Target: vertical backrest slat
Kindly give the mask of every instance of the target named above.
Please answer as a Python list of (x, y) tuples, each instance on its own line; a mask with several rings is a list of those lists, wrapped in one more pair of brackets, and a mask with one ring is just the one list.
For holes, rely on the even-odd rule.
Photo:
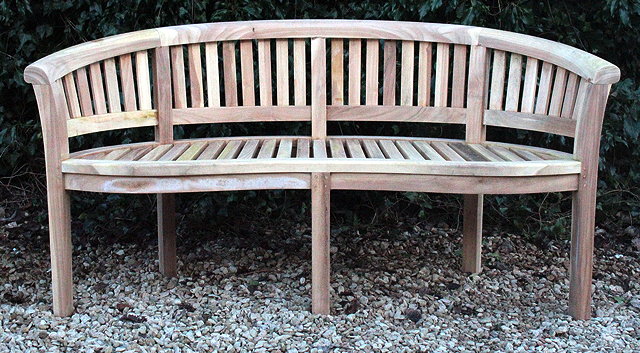
[(188, 53), (189, 73), (191, 107), (204, 107), (203, 79), (201, 55), (201, 50), (200, 43), (188, 45), (187, 49)]
[(224, 80), (225, 102), (225, 106), (234, 107), (238, 105), (237, 90), (236, 65), (235, 48), (235, 42), (229, 41), (225, 41), (223, 44), (222, 55), (223, 53), (223, 70)]
[(451, 107), (456, 107), (460, 108), (464, 107), (465, 89), (466, 74), (467, 46), (465, 45), (455, 45), (454, 47), (452, 87)]
[(493, 63), (491, 77), (489, 109), (502, 110), (504, 98), (504, 91), (506, 68), (506, 54), (504, 51), (494, 50)]
[(553, 70), (553, 65), (545, 61), (542, 66), (537, 96), (535, 108), (535, 114), (547, 114), (548, 110), (549, 101), (551, 96), (551, 90)]
[(293, 45), (294, 83), (294, 105), (298, 106), (302, 106), (306, 105), (306, 66), (305, 43), (305, 39), (293, 39)]
[(402, 41), (401, 56), (401, 72), (400, 95), (400, 105), (406, 105), (408, 106), (413, 105), (414, 71), (414, 41)]
[(562, 107), (562, 104), (566, 87), (567, 81), (567, 70), (558, 66), (556, 69), (552, 92), (548, 113), (551, 116), (560, 116)]
[(136, 96), (135, 89), (133, 70), (133, 66), (131, 54), (126, 54), (119, 57), (120, 74), (120, 78), (122, 85), (122, 91), (124, 102), (124, 111), (133, 111), (137, 110)]
[(251, 40), (244, 40), (240, 42), (240, 61), (241, 69), (242, 91), (242, 98), (243, 106), (255, 106), (255, 99), (253, 55), (253, 46)]
[(527, 61), (525, 75), (523, 87), (523, 93), (521, 107), (520, 111), (527, 113), (533, 113), (534, 111), (536, 88), (538, 76), (538, 68), (539, 60), (528, 56)]
[(151, 98), (151, 88), (149, 68), (149, 61), (147, 51), (140, 51), (136, 53), (135, 57), (136, 65), (136, 73), (138, 94), (138, 98), (139, 108), (145, 110), (152, 109)]
[(102, 73), (101, 64), (98, 62), (89, 65), (90, 82), (95, 112), (97, 114), (107, 114), (106, 102)]
[(161, 143), (170, 143), (173, 139), (172, 95), (171, 80), (172, 73), (171, 70), (171, 64), (170, 51), (169, 47), (159, 47), (154, 50), (153, 69), (154, 81), (154, 106), (156, 106), (158, 123), (155, 129), (155, 140)]
[(384, 67), (383, 72), (383, 105), (395, 105), (396, 72), (397, 54), (397, 41), (389, 40), (385, 40), (384, 44), (383, 63)]
[(563, 104), (561, 113), (561, 117), (565, 117), (568, 118), (572, 117), (578, 89), (578, 82), (579, 78), (575, 73), (570, 73), (567, 81)]
[(120, 91), (118, 82), (117, 71), (114, 57), (104, 61), (105, 77), (105, 82), (107, 94), (107, 98), (109, 106), (109, 112), (112, 113), (121, 112)]
[(486, 129), (484, 123), (485, 95), (487, 76), (487, 67), (486, 63), (487, 59), (487, 49), (482, 46), (471, 46), (468, 83), (467, 104), (466, 137), (467, 142), (477, 143), (485, 141), (486, 137)]
[(206, 79), (207, 83), (207, 103), (209, 107), (219, 107), (221, 102), (220, 97), (220, 84), (218, 50), (218, 42), (210, 42), (205, 44)]
[(449, 52), (449, 43), (438, 43), (436, 51), (436, 72), (435, 81), (434, 102), (434, 106), (439, 107), (446, 107), (448, 98), (449, 60), (450, 55)]
[(432, 44), (429, 42), (419, 42), (418, 67), (418, 76), (417, 99), (418, 106), (426, 106), (430, 105), (431, 97), (431, 88), (432, 66)]
[(361, 105), (361, 39), (351, 39), (349, 42), (349, 66), (348, 89), (349, 98), (348, 105)]
[(326, 40), (323, 38), (313, 38), (311, 41), (311, 110), (312, 132), (312, 138), (317, 139), (326, 137), (326, 90)]
[(171, 64), (172, 74), (173, 92), (174, 108), (186, 108), (187, 106), (185, 68), (183, 46), (172, 46), (170, 50), (171, 54)]
[(276, 81), (277, 85), (276, 89), (277, 93), (277, 104), (280, 106), (286, 106), (290, 104), (289, 95), (289, 77), (288, 54), (288, 39), (276, 39)]
[(378, 105), (378, 87), (379, 65), (379, 40), (367, 40), (366, 59), (366, 71), (365, 73), (366, 77), (365, 92), (366, 96), (365, 105)]
[(272, 94), (272, 83), (271, 60), (271, 40), (258, 40), (258, 70), (259, 80), (260, 102), (260, 106), (271, 106), (273, 101)]
[(94, 115), (93, 111), (91, 95), (87, 73), (85, 67), (82, 67), (76, 70), (77, 83), (77, 87), (82, 116), (89, 116)]
[(82, 116), (77, 90), (73, 73), (69, 73), (62, 78), (65, 94), (67, 99), (68, 107), (70, 113), (70, 117), (74, 118)]
[(332, 39), (331, 42), (331, 95), (332, 105), (344, 105), (344, 40), (340, 39)]
[(522, 56), (518, 54), (511, 54), (509, 68), (508, 80), (507, 87), (505, 109), (507, 111), (518, 111), (518, 107), (520, 98), (520, 91), (522, 76)]

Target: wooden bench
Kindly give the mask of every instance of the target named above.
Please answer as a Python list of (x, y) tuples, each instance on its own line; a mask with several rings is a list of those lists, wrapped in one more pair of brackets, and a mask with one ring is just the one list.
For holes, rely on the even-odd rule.
[[(291, 20), (201, 24), (153, 29), (118, 35), (74, 46), (43, 58), (25, 69), (25, 79), (34, 86), (42, 124), (46, 159), (54, 314), (65, 316), (73, 313), (72, 258), (70, 227), (69, 192), (75, 190), (116, 193), (156, 193), (158, 197), (158, 227), (160, 271), (167, 276), (176, 276), (174, 193), (253, 189), (310, 189), (312, 202), (312, 310), (316, 313), (329, 314), (329, 195), (331, 189), (464, 193), (463, 271), (480, 272), (483, 194), (514, 194), (573, 191), (569, 311), (574, 318), (590, 318), (593, 243), (599, 138), (610, 85), (619, 80), (619, 68), (601, 59), (566, 45), (534, 37), (490, 29), (445, 24), (327, 20)], [(353, 136), (327, 136), (327, 121), (446, 123), (460, 125), (466, 136), (465, 140), (404, 137)], [(191, 124), (244, 123), (261, 121), (310, 121), (309, 136), (263, 136), (173, 140), (174, 126)], [(486, 141), (486, 126), (545, 132), (574, 138), (573, 154), (548, 149)], [(97, 148), (69, 153), (69, 138), (83, 134), (154, 125), (155, 141)]]

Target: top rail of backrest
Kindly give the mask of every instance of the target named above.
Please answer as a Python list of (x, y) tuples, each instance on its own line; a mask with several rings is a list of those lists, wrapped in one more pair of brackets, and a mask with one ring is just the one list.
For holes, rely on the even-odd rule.
[(536, 58), (566, 68), (594, 84), (610, 84), (619, 81), (620, 71), (616, 66), (596, 56), (576, 48), (553, 41), (522, 34), (485, 28), (444, 24), (385, 21), (351, 20), (276, 20), (268, 21), (227, 22), (176, 26), (145, 30), (113, 36), (77, 45), (60, 51), (43, 58), (28, 66), (25, 71), (25, 81), (34, 84), (50, 84), (72, 71), (95, 62), (124, 54), (156, 47), (215, 41), (281, 38), (307, 38), (312, 37), (378, 39), (420, 41), (473, 45), (512, 52)]

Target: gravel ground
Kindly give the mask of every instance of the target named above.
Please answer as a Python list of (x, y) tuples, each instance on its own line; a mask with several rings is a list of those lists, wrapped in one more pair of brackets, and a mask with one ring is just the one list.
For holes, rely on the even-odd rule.
[(257, 230), (256, 235), (182, 236), (179, 247), (179, 278), (167, 279), (157, 273), (156, 249), (151, 239), (110, 244), (106, 240), (89, 242), (74, 249), (74, 268), (77, 312), (70, 318), (52, 317), (47, 242), (43, 237), (24, 239), (0, 229), (0, 257), (0, 352), (28, 351), (149, 352), (165, 351), (284, 352), (522, 352), (537, 351), (640, 352), (640, 255), (632, 250), (598, 249), (595, 272), (595, 318), (589, 321), (572, 321), (566, 313), (568, 288), (567, 269), (567, 243), (551, 243), (542, 250), (516, 235), (485, 235), (484, 272), (469, 276), (459, 272), (460, 238), (459, 231), (424, 224), (400, 229), (377, 229), (372, 232), (338, 229), (332, 236), (332, 315), (324, 317), (310, 314), (310, 229), (305, 224)]

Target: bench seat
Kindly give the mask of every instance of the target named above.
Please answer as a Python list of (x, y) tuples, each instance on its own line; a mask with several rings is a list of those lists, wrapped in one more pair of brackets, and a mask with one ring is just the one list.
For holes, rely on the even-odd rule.
[(487, 142), (480, 144), (468, 143), (462, 140), (423, 138), (371, 137), (361, 136), (338, 136), (320, 140), (313, 140), (308, 137), (290, 136), (260, 136), (256, 137), (245, 137), (178, 140), (171, 144), (161, 144), (152, 142), (112, 146), (77, 152), (61, 164), (63, 173), (99, 175), (159, 177), (166, 176), (215, 175), (271, 173), (306, 173), (315, 172), (338, 173), (371, 173), (482, 176), (533, 176), (579, 174), (581, 165), (569, 154), (553, 150), (501, 143)]

